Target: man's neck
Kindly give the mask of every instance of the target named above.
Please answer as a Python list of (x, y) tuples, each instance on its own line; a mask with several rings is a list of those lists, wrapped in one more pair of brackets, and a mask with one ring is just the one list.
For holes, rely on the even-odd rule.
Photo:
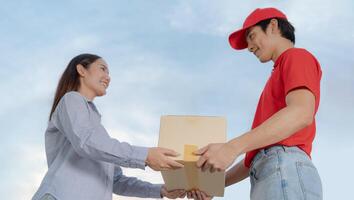
[(272, 61), (275, 62), (282, 53), (291, 48), (294, 48), (294, 44), (290, 41), (288, 39), (282, 38), (275, 50), (272, 57)]

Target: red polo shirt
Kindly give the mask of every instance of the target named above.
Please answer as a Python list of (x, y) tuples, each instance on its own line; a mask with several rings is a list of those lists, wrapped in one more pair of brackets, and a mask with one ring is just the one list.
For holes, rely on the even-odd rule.
[[(282, 53), (278, 58), (274, 64), (274, 68), (272, 73), (266, 84), (264, 89), (260, 97), (253, 123), (252, 129), (260, 125), (274, 114), (286, 106), (286, 95), (291, 91), (297, 88), (306, 88), (314, 94), (316, 100), (315, 105), (315, 113), (316, 113), (319, 105), (320, 97), (320, 82), (322, 73), (320, 65), (315, 57), (310, 53), (304, 49), (295, 48), (291, 48)], [(297, 132), (285, 139), (275, 144), (270, 145), (266, 147), (278, 145), (291, 146), (297, 146), (304, 151), (310, 156), (313, 141), (315, 136), (316, 128), (315, 119), (312, 124)], [(245, 167), (250, 167), (252, 160), (259, 150), (257, 149), (246, 153), (245, 162)]]

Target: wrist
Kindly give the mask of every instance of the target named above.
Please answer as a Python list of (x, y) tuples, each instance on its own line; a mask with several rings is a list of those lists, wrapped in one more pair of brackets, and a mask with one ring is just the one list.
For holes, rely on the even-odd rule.
[(246, 146), (247, 144), (243, 142), (241, 142), (241, 138), (239, 137), (236, 138), (226, 143), (226, 147), (227, 145), (229, 149), (230, 148), (233, 155), (237, 155), (235, 156), (237, 157), (242, 154), (245, 153)]
[(164, 186), (162, 184), (160, 191), (160, 197), (163, 198), (164, 198)]
[(148, 148), (147, 151), (146, 159), (145, 160), (145, 164), (146, 166), (149, 165), (150, 159), (149, 160), (152, 148)]
[(228, 187), (229, 185), (230, 180), (229, 182), (230, 179), (230, 170), (228, 170), (227, 172), (226, 170), (225, 179), (225, 187)]

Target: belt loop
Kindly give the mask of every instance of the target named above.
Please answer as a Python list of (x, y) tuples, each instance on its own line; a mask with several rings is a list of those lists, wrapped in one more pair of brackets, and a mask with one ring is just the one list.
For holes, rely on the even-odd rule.
[(262, 156), (266, 155), (266, 149), (261, 149), (260, 151), (262, 154)]
[(270, 147), (262, 149), (264, 153), (264, 156), (265, 154), (266, 156), (272, 147)]
[(284, 152), (288, 152), (287, 148), (283, 145), (281, 145), (281, 146), (284, 151)]

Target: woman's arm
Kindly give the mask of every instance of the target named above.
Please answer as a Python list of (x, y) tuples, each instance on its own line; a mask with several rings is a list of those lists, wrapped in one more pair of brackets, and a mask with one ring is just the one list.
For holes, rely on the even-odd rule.
[(249, 176), (249, 168), (247, 168), (244, 164), (244, 158), (243, 160), (239, 162), (234, 166), (226, 172), (226, 176), (225, 185), (227, 187), (231, 185), (239, 182), (243, 180)]
[(150, 198), (161, 198), (161, 191), (162, 185), (160, 184), (154, 184), (140, 180), (134, 177), (128, 177), (124, 176), (120, 167), (115, 167), (114, 176), (113, 189), (113, 193), (118, 195), (135, 197)]
[(124, 176), (120, 167), (115, 167), (114, 178), (113, 193), (124, 196), (138, 197), (145, 198), (161, 198), (166, 197), (170, 199), (181, 198), (185, 198), (183, 197), (187, 194), (185, 190), (175, 190), (167, 191), (167, 190), (163, 185), (159, 184), (154, 184), (140, 180), (134, 177), (128, 177)]
[[(125, 142), (121, 142), (113, 138), (111, 138), (105, 129), (98, 120), (96, 121), (92, 119), (92, 114), (85, 99), (78, 92), (70, 92), (63, 96), (52, 116), (52, 122), (66, 137), (70, 142), (75, 150), (80, 156), (102, 161), (113, 163), (123, 167), (138, 168), (144, 169), (146, 165), (146, 160), (154, 160), (148, 165), (155, 166), (154, 170), (161, 170), (163, 165), (165, 169), (181, 167), (182, 165), (170, 159), (165, 155), (173, 156), (173, 153), (165, 149), (153, 148), (149, 149), (145, 147), (134, 146)], [(153, 159), (149, 158), (152, 156), (154, 157)]]

